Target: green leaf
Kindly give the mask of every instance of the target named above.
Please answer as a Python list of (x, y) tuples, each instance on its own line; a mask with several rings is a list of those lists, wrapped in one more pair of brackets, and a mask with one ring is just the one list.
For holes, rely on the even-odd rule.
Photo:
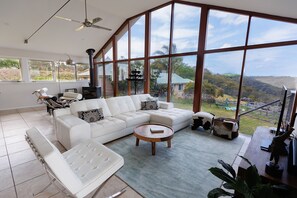
[(227, 189), (231, 189), (234, 190), (234, 187), (228, 183), (223, 183), (223, 187)]
[(240, 157), (244, 160), (251, 166), (252, 166), (252, 164), (248, 159), (241, 155), (237, 155)]
[(252, 187), (261, 183), (261, 179), (258, 173), (258, 171), (255, 165), (248, 167), (245, 174), (245, 180), (247, 184), (250, 187), (248, 188), (252, 188)]
[(221, 169), (216, 167), (213, 167), (209, 169), (210, 172), (217, 177), (228, 183), (232, 185), (234, 185), (236, 180), (229, 175)]
[(209, 190), (208, 197), (209, 198), (216, 198), (222, 196), (234, 196), (234, 194), (226, 191), (220, 188), (216, 188), (214, 189), (210, 191)]
[(241, 194), (245, 197), (250, 197), (250, 196), (252, 193), (245, 181), (240, 178), (237, 178), (236, 182), (234, 186), (235, 191), (240, 194)]
[(234, 177), (232, 178), (236, 178), (236, 172), (235, 171), (230, 164), (225, 163), (223, 160), (218, 160), (219, 163)]
[(252, 190), (252, 194), (253, 192), (254, 197), (267, 198), (273, 198), (277, 197), (273, 192), (272, 188), (271, 187), (269, 184), (261, 184), (254, 186), (254, 188)]

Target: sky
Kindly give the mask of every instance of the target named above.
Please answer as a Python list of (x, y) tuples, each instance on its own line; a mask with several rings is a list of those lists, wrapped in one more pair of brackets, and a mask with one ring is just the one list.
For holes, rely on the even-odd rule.
[[(290, 76), (297, 77), (297, 45), (295, 46), (289, 46), (259, 49), (247, 51), (245, 69), (244, 74), (250, 76)], [(210, 10), (207, 27), (207, 32), (206, 49), (215, 49), (239, 46), (244, 46), (245, 42), (248, 22), (248, 16), (214, 10)], [(176, 53), (197, 51), (199, 34), (200, 14), (200, 8), (176, 3), (174, 18), (173, 42), (177, 47)], [(248, 44), (258, 44), (283, 41), (297, 40), (297, 25), (289, 23), (260, 18), (252, 17)], [(163, 46), (168, 46), (169, 42), (170, 32), (171, 6), (167, 6), (153, 12), (151, 16), (151, 46), (150, 50), (152, 55)], [(212, 72), (221, 74), (228, 73), (240, 74), (242, 65), (243, 51), (236, 51), (234, 52), (229, 52), (210, 54), (206, 54), (204, 66)], [(139, 57), (143, 57), (144, 51), (144, 27), (145, 19), (144, 16), (139, 18), (136, 22), (132, 24), (131, 39), (132, 58)], [(124, 34), (118, 41), (118, 52), (124, 56), (127, 56), (127, 51), (128, 35)], [(196, 66), (196, 56), (184, 57), (184, 62), (191, 66)]]

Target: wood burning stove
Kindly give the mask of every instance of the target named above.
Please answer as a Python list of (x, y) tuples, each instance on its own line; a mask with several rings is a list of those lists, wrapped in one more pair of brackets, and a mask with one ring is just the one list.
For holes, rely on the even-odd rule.
[(89, 99), (100, 98), (101, 96), (101, 87), (97, 87), (95, 84), (95, 79), (93, 63), (93, 57), (92, 59), (93, 53), (96, 51), (93, 49), (87, 49), (86, 52), (89, 56), (89, 63), (90, 67), (89, 70), (90, 74), (90, 78), (89, 87), (82, 87), (82, 94), (84, 99)]

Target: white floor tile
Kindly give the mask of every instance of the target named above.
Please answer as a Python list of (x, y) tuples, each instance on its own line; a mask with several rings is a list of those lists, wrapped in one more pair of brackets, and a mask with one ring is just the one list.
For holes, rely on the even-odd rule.
[(26, 149), (30, 148), (27, 142), (25, 140), (23, 141), (11, 144), (8, 144), (7, 146), (8, 154), (10, 154), (25, 150)]
[(11, 170), (9, 169), (3, 169), (5, 170), (1, 170), (0, 173), (1, 177), (0, 178), (0, 191), (7, 189), (11, 187), (13, 187), (13, 182), (11, 174)]
[(9, 130), (20, 129), (27, 128), (28, 126), (24, 120), (22, 119), (18, 120), (6, 121), (2, 122), (2, 125), (3, 131)]
[(19, 152), (11, 154), (9, 156), (10, 163), (12, 167), (14, 167), (21, 164), (31, 161), (35, 160), (36, 158), (36, 157), (32, 150), (29, 148), (30, 149), (23, 150)]
[(6, 130), (3, 132), (4, 136), (5, 137), (9, 137), (13, 136), (22, 135), (24, 136), (26, 134), (26, 130), (30, 128), (26, 127), (25, 128), (17, 129), (10, 130)]
[[(17, 192), (19, 198), (32, 198), (33, 193), (35, 194), (39, 192), (48, 184), (50, 180), (48, 179), (47, 175), (43, 174), (43, 175), (37, 177), (31, 180), (25, 182), (16, 186)], [(48, 189), (38, 196), (34, 197), (36, 198), (38, 197), (41, 198), (50, 197), (54, 195), (59, 192), (58, 191), (54, 186), (50, 186)]]
[(3, 198), (16, 198), (17, 197), (15, 192), (15, 188), (13, 187), (6, 189), (2, 191), (0, 191), (0, 197)]
[(17, 185), (27, 181), (31, 179), (44, 174), (45, 172), (43, 168), (38, 160), (35, 160), (13, 167), (12, 168), (14, 180), (16, 184)]
[(1, 157), (0, 158), (0, 170), (2, 170), (10, 168), (8, 158), (7, 156), (3, 156)]

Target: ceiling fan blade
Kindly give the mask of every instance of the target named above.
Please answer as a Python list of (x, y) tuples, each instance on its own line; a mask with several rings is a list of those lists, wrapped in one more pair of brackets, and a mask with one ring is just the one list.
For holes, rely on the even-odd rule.
[(75, 31), (79, 31), (83, 29), (85, 26), (86, 25), (82, 25), (76, 29), (75, 30)]
[(94, 24), (102, 20), (102, 18), (98, 17), (97, 17), (92, 20), (92, 24)]
[(91, 27), (98, 28), (98, 29), (102, 29), (110, 31), (112, 30), (109, 28), (104, 27), (96, 25), (92, 25)]
[(55, 19), (56, 18), (64, 20), (73, 22), (82, 23), (82, 22), (75, 20), (63, 17), (55, 15)]

